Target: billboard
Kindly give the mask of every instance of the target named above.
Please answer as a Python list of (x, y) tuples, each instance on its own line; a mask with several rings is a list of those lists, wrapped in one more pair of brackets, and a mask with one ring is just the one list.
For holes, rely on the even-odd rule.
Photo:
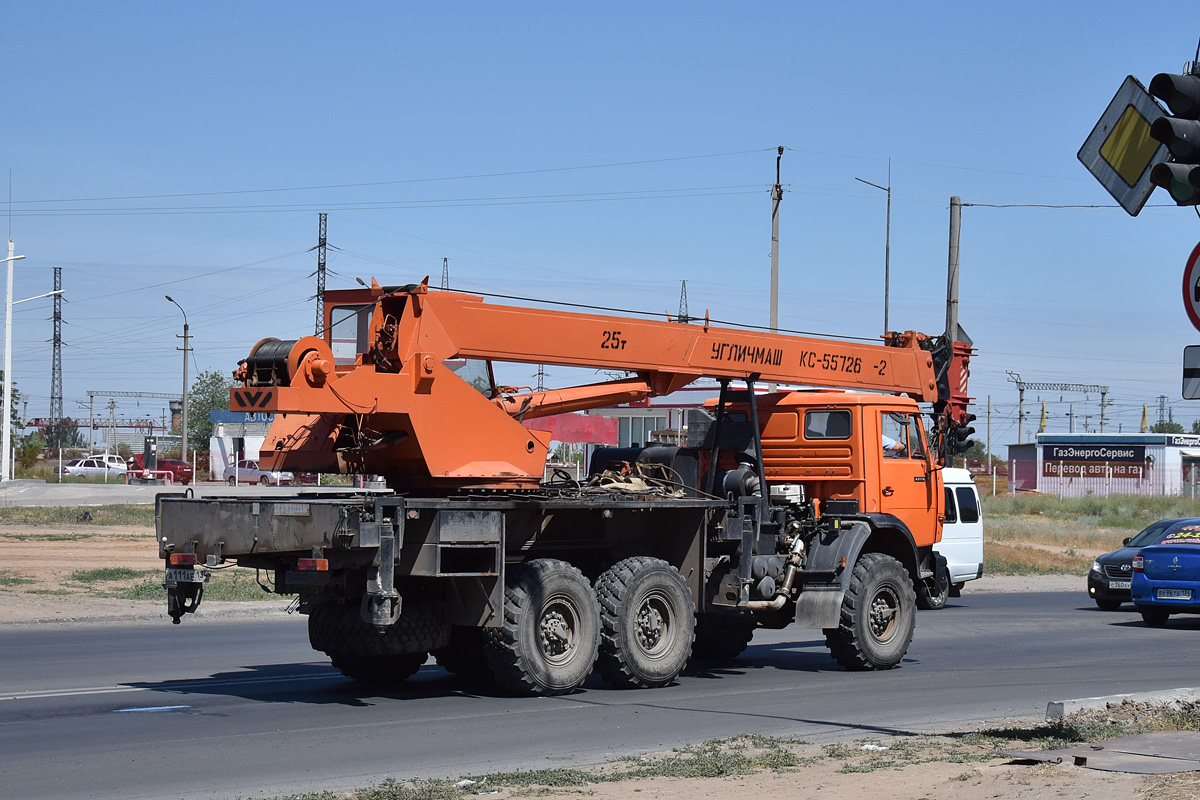
[(1086, 444), (1082, 445), (1044, 445), (1043, 450), (1042, 477), (1081, 477), (1144, 478), (1147, 458), (1145, 445), (1120, 445)]

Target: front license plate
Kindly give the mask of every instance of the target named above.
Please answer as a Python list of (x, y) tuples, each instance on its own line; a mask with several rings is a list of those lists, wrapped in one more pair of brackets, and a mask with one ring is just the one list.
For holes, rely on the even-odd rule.
[(1166, 588), (1156, 590), (1156, 599), (1173, 599), (1190, 600), (1192, 596), (1192, 590), (1188, 589)]
[(165, 578), (166, 582), (178, 582), (208, 583), (211, 574), (208, 571), (199, 569), (167, 568)]
[(1109, 585), (1109, 590), (1131, 590), (1131, 581), (1111, 581)]

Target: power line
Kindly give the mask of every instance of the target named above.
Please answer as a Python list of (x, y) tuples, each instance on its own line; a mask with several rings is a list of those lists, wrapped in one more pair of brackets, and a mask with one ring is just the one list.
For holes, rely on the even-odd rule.
[(775, 147), (736, 151), (595, 164), (449, 176), (366, 182), (238, 190), (98, 197), (9, 201), (18, 204), (27, 204), (61, 202), (91, 202), (125, 200), (238, 195), (353, 188), (478, 179), (598, 169), (724, 157), (757, 153), (775, 149)]

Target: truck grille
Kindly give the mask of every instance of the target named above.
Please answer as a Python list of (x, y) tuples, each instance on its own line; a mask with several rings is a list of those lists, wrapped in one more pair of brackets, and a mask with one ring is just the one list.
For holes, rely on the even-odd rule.
[(1111, 579), (1119, 579), (1126, 580), (1131, 578), (1132, 572), (1131, 566), (1110, 564), (1104, 566), (1104, 572), (1107, 577)]

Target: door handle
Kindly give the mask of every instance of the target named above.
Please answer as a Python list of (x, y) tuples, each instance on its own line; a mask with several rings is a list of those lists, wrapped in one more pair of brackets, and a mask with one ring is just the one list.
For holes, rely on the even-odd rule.
[(892, 487), (888, 486), (883, 488), (882, 492), (883, 496), (888, 497), (892, 496), (895, 493)]

